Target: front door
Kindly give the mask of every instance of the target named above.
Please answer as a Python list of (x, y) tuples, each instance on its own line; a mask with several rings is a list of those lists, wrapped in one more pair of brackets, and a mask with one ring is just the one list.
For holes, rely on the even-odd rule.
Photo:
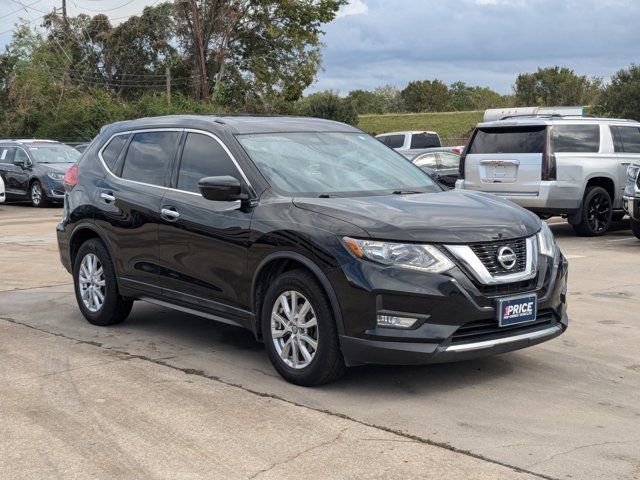
[(247, 285), (242, 284), (245, 276), (250, 224), (252, 211), (241, 207), (240, 202), (223, 202), (207, 200), (198, 192), (198, 181), (204, 177), (229, 175), (235, 177), (247, 188), (247, 183), (222, 142), (211, 134), (190, 132), (186, 136), (173, 181), (174, 188), (167, 191), (162, 200), (163, 219), (159, 228), (160, 272), (166, 298), (200, 308), (217, 311), (227, 319), (242, 318), (246, 320), (248, 307), (239, 296), (239, 291), (247, 291)]
[(627, 181), (627, 170), (629, 165), (640, 158), (640, 128), (633, 126), (619, 126), (617, 127), (611, 127), (613, 141), (619, 164), (620, 186), (620, 196), (622, 195)]

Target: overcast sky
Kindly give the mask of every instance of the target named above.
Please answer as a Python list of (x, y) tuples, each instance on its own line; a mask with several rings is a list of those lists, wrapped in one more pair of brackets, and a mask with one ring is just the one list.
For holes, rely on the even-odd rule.
[[(325, 27), (324, 68), (311, 90), (333, 89), (343, 94), (355, 88), (371, 89), (388, 83), (401, 88), (410, 80), (437, 78), (449, 83), (461, 80), (471, 85), (489, 86), (502, 93), (510, 92), (518, 72), (533, 71), (539, 66), (563, 65), (574, 69), (577, 73), (598, 76), (608, 79), (616, 70), (633, 62), (640, 63), (640, 0), (352, 0), (335, 21)], [(119, 19), (139, 12), (154, 0), (68, 0), (70, 15), (104, 10), (112, 18)], [(19, 16), (33, 20), (35, 26), (44, 11), (48, 11), (57, 3), (46, 0), (0, 0), (0, 33), (10, 29)], [(10, 34), (0, 34), (0, 47), (10, 40)], [(32, 5), (25, 11), (19, 4)]]

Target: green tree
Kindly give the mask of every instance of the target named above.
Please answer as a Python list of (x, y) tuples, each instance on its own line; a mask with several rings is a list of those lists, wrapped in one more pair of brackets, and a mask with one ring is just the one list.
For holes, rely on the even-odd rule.
[(425, 111), (432, 112), (445, 111), (451, 107), (451, 95), (446, 84), (439, 80), (432, 81), (426, 80), (424, 81), (414, 81), (409, 83), (400, 93), (403, 102), (408, 111), (415, 112), (420, 112)]
[(358, 116), (354, 104), (346, 98), (341, 98), (337, 93), (330, 91), (324, 91), (311, 94), (298, 102), (298, 106), (295, 112), (301, 115), (338, 121), (354, 125), (358, 124)]
[(557, 106), (588, 105), (596, 98), (601, 87), (601, 81), (596, 78), (591, 78), (577, 75), (572, 69), (556, 66), (543, 69), (539, 68), (537, 72), (520, 74), (516, 80), (514, 91), (518, 104), (525, 106)]
[(601, 94), (595, 103), (593, 110), (593, 114), (640, 120), (640, 66), (633, 64), (626, 69), (621, 69), (611, 78), (611, 82), (605, 86)]
[(379, 106), (377, 102), (377, 97), (374, 92), (363, 90), (354, 90), (349, 92), (346, 98), (354, 107), (359, 114), (378, 114), (383, 112), (378, 110)]

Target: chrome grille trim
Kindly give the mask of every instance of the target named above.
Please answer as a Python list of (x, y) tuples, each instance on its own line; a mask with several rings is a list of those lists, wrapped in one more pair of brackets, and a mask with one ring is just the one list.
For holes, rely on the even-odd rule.
[(469, 245), (443, 245), (467, 271), (480, 283), (486, 285), (493, 285), (511, 283), (532, 279), (537, 275), (538, 263), (538, 245), (536, 236), (526, 238), (526, 262), (524, 270), (516, 273), (508, 274), (492, 275), (487, 268)]

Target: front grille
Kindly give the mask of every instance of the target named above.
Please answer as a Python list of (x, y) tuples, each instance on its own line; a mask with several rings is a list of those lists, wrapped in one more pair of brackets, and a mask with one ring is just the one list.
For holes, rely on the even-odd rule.
[(471, 343), (505, 337), (551, 327), (558, 323), (558, 318), (554, 310), (548, 309), (539, 312), (535, 321), (525, 324), (515, 325), (500, 327), (497, 320), (493, 319), (489, 320), (481, 320), (468, 323), (458, 328), (451, 337), (452, 344)]
[(518, 282), (508, 283), (504, 284), (484, 285), (476, 283), (476, 287), (483, 296), (492, 297), (510, 295), (535, 291), (537, 287), (538, 278), (536, 277)]
[[(526, 238), (519, 239), (475, 244), (469, 245), (472, 250), (481, 261), (485, 267), (492, 276), (497, 276), (523, 272), (526, 268), (527, 245)], [(498, 251), (503, 247), (508, 247), (515, 253), (517, 258), (515, 266), (511, 269), (507, 269), (502, 266), (498, 260)]]

